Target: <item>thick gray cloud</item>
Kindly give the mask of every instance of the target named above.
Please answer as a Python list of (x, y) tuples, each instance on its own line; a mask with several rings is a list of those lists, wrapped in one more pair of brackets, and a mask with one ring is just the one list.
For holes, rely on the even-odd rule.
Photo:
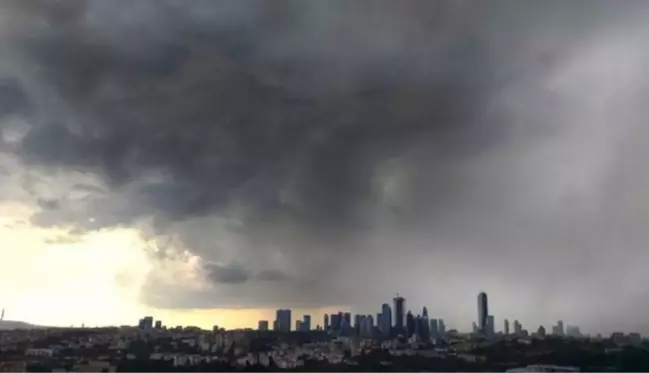
[[(16, 175), (16, 159), (31, 177), (21, 177), (23, 187), (42, 207), (32, 219), (37, 225), (74, 227), (77, 232), (115, 226), (130, 226), (152, 216), (151, 232), (163, 244), (171, 237), (203, 260), (214, 289), (172, 289), (151, 279), (144, 294), (145, 302), (164, 307), (350, 305), (367, 310), (399, 290), (418, 304), (435, 302), (438, 313), (473, 318), (475, 293), (483, 288), (495, 296), (496, 312), (543, 323), (563, 316), (596, 328), (605, 319), (609, 328), (643, 327), (649, 293), (639, 285), (646, 278), (637, 263), (647, 260), (647, 172), (640, 165), (646, 155), (645, 54), (642, 50), (649, 30), (643, 23), (647, 3), (492, 1), (487, 2), (333, 1), (221, 1), (136, 1), (5, 2), (0, 10), (20, 22), (5, 21), (0, 32), (5, 49), (0, 66), (1, 147), (12, 159), (6, 173)], [(63, 169), (76, 175), (62, 186), (47, 185), (48, 176)]]

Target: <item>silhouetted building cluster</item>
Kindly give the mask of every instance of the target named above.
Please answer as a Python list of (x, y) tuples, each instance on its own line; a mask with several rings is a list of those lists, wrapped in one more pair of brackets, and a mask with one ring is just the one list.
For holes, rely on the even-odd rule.
[[(417, 338), (424, 341), (444, 338), (447, 334), (445, 322), (441, 319), (429, 318), (428, 308), (423, 306), (421, 314), (415, 314), (406, 308), (406, 299), (398, 294), (393, 299), (393, 307), (388, 303), (383, 303), (379, 312), (374, 315), (370, 314), (355, 314), (353, 318), (351, 313), (342, 311), (324, 315), (323, 327), (317, 326), (316, 330), (324, 330), (335, 335), (344, 336), (349, 336), (353, 335), (365, 338), (394, 338), (403, 337), (408, 339)], [(472, 329), (474, 335), (485, 338), (490, 338), (496, 335), (496, 325), (495, 316), (489, 313), (488, 295), (484, 292), (479, 292), (477, 299), (477, 321), (473, 322)], [(290, 309), (278, 309), (273, 324), (273, 330), (286, 332), (291, 331), (292, 319)], [(511, 331), (509, 320), (504, 319), (503, 328), (499, 334), (527, 337), (529, 334), (518, 320), (513, 320)], [(552, 327), (552, 335), (559, 336), (580, 337), (581, 333), (578, 327), (570, 326), (564, 331), (563, 321), (558, 321), (556, 325)], [(294, 331), (309, 331), (314, 330), (310, 315), (303, 315), (302, 319), (295, 321)], [(151, 328), (153, 321), (151, 317), (146, 317), (139, 321), (142, 329)], [(261, 320), (258, 325), (258, 330), (263, 331), (268, 330), (268, 321)], [(536, 332), (537, 336), (542, 337), (546, 336), (546, 330), (541, 325)]]
[[(342, 336), (356, 335), (365, 338), (392, 338), (401, 336), (407, 338), (415, 336), (424, 340), (443, 337), (446, 332), (444, 322), (440, 319), (429, 319), (428, 310), (424, 306), (420, 315), (415, 315), (410, 311), (406, 311), (406, 299), (398, 295), (393, 299), (394, 309), (387, 303), (382, 304), (379, 312), (375, 314), (355, 314), (352, 319), (352, 313), (342, 311), (324, 315), (323, 329), (331, 333)], [(273, 325), (273, 330), (280, 331), (291, 331), (291, 311), (287, 309), (278, 309)], [(308, 331), (313, 330), (310, 315), (304, 315), (302, 320), (295, 320), (294, 331)], [(267, 322), (260, 320), (258, 330), (267, 330)]]

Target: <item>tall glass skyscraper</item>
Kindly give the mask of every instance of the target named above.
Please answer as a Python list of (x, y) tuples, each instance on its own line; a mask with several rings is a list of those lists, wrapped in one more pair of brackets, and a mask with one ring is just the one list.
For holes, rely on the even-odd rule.
[(389, 304), (385, 302), (382, 306), (381, 318), (379, 322), (379, 325), (384, 336), (385, 335), (389, 335), (391, 330), (392, 322), (392, 312)]
[(395, 321), (394, 327), (400, 332), (405, 330), (404, 317), (405, 319), (405, 299), (397, 294), (397, 295), (394, 299)]
[(487, 326), (487, 319), (489, 314), (488, 309), (488, 304), (487, 295), (485, 292), (481, 292), (478, 296), (478, 325), (480, 332), (484, 333), (488, 330), (486, 328)]

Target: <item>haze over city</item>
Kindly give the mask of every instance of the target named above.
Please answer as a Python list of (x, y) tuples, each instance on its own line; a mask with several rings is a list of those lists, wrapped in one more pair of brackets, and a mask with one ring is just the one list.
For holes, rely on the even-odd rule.
[(488, 292), (490, 312), (498, 319), (517, 319), (531, 328), (564, 320), (589, 333), (621, 331), (649, 332), (649, 294), (646, 271), (649, 260), (649, 169), (643, 165), (649, 154), (648, 93), (649, 4), (644, 1), (284, 1), (212, 0), (0, 1), (0, 273), (0, 308), (7, 309), (5, 318), (44, 325), (128, 325), (149, 314), (170, 324), (234, 327), (256, 326), (259, 319), (272, 320), (278, 307), (310, 314), (318, 324), (324, 314), (344, 310), (371, 314), (399, 292), (414, 311), (427, 305), (430, 315), (444, 319), (449, 327), (468, 331), (476, 318), (476, 293)]

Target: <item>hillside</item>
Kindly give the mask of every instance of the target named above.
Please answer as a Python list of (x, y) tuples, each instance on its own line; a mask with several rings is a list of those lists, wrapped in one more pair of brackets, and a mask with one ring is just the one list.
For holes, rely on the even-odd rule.
[(25, 322), (19, 321), (6, 320), (2, 320), (1, 322), (0, 320), (0, 330), (26, 329), (30, 329), (39, 328), (39, 326), (33, 325)]

